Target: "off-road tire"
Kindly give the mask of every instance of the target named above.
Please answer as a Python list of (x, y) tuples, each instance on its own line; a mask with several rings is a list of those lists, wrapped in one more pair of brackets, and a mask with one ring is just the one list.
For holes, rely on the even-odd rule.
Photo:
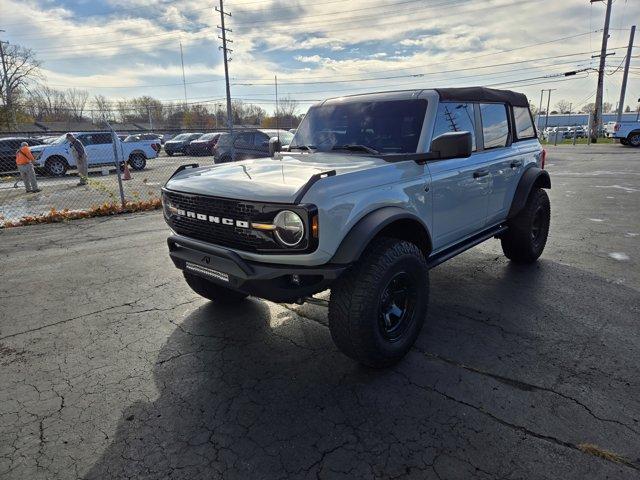
[(222, 304), (235, 304), (244, 300), (248, 295), (219, 285), (218, 285), (203, 278), (186, 272), (183, 272), (185, 280), (194, 292), (209, 300)]
[(546, 191), (541, 188), (534, 188), (531, 192), (523, 209), (513, 218), (508, 223), (508, 229), (501, 238), (502, 249), (506, 257), (515, 263), (533, 263), (540, 257), (545, 247), (549, 231), (550, 219), (550, 202)]
[[(427, 314), (429, 287), (428, 269), (424, 255), (415, 244), (394, 238), (383, 237), (373, 241), (355, 264), (342, 274), (332, 287), (328, 313), (330, 332), (335, 343), (344, 354), (365, 365), (376, 368), (388, 367), (402, 359), (411, 348), (419, 334)], [(414, 290), (411, 299), (411, 309), (407, 308), (408, 316), (404, 318), (405, 323), (397, 338), (389, 339), (389, 332), (385, 329), (383, 311), (383, 300), (389, 286), (399, 275), (406, 275)]]

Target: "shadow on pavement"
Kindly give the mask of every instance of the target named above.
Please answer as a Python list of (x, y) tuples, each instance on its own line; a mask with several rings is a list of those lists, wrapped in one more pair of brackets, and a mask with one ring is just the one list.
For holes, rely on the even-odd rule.
[[(638, 418), (637, 385), (633, 371), (640, 353), (633, 339), (624, 340), (625, 330), (634, 324), (634, 308), (610, 307), (616, 302), (638, 303), (638, 293), (577, 270), (547, 261), (533, 267), (519, 268), (485, 254), (479, 262), (457, 259), (433, 271), (429, 318), (414, 351), (395, 369), (377, 371), (362, 368), (335, 350), (327, 327), (308, 317), (299, 317), (290, 310), (252, 299), (235, 308), (204, 304), (179, 324), (159, 354), (154, 370), (158, 396), (153, 402), (138, 402), (125, 408), (112, 443), (89, 472), (86, 478), (353, 478), (360, 477), (459, 478), (629, 478), (634, 469), (586, 455), (575, 447), (581, 441), (590, 441), (616, 450), (639, 442), (633, 425), (627, 429), (625, 415)], [(615, 376), (603, 374), (616, 364)], [(296, 310), (305, 316), (305, 307)]]

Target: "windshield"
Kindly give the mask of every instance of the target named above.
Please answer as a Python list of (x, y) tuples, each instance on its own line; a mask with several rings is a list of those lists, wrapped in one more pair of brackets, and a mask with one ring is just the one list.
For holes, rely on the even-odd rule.
[(52, 141), (49, 143), (57, 145), (65, 143), (67, 141), (66, 134), (63, 134)]
[(308, 146), (321, 151), (329, 151), (345, 145), (362, 145), (382, 153), (415, 153), (420, 135), (427, 106), (427, 100), (397, 100), (393, 101), (362, 102), (342, 104), (330, 104), (311, 108), (300, 125), (290, 145), (292, 148)]
[(191, 134), (184, 133), (182, 134), (180, 134), (171, 139), (171, 141), (179, 141), (187, 139), (190, 135)]
[(209, 134), (205, 134), (200, 137), (199, 140), (211, 140), (215, 138), (218, 134), (216, 133), (207, 133)]

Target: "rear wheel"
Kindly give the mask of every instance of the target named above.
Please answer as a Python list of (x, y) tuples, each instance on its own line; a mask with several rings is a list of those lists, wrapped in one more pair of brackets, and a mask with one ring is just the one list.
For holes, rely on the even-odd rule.
[(135, 170), (143, 170), (146, 166), (146, 158), (144, 154), (138, 153), (134, 153), (136, 154), (132, 154), (129, 158), (129, 165)]
[(173, 156), (174, 153), (171, 151), (169, 151), (165, 150), (166, 154), (170, 157)]
[(629, 145), (629, 143), (627, 139), (625, 138), (621, 138), (620, 140), (620, 144), (625, 146)]
[(45, 169), (48, 174), (55, 177), (60, 177), (65, 175), (68, 169), (68, 165), (65, 159), (61, 157), (52, 157), (47, 159), (45, 163)]
[(427, 311), (429, 289), (427, 264), (424, 256), (417, 246), (407, 241), (383, 237), (372, 242), (359, 261), (343, 274), (332, 287), (328, 313), (330, 332), (335, 343), (343, 353), (363, 364), (378, 368), (389, 366), (402, 359), (414, 343), (423, 325)]
[(183, 272), (185, 280), (194, 292), (207, 299), (222, 304), (233, 304), (238, 303), (245, 299), (247, 295), (243, 293), (218, 285), (203, 278), (186, 272)]
[(502, 249), (506, 257), (516, 263), (533, 263), (539, 258), (545, 247), (548, 235), (550, 223), (550, 203), (546, 191), (540, 188), (533, 188), (523, 209), (513, 218), (508, 222), (508, 229), (501, 238)]
[(640, 147), (640, 133), (633, 133), (628, 136), (628, 144), (634, 147)]

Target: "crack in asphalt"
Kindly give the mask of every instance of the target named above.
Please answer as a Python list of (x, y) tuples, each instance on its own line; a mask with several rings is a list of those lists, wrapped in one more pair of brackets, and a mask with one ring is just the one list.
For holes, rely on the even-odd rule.
[[(394, 369), (393, 371), (402, 377), (409, 384), (414, 386), (419, 389), (437, 394), (449, 400), (472, 409), (486, 417), (502, 425), (543, 441), (547, 442), (585, 454), (585, 453), (579, 446), (567, 441), (559, 439), (553, 436), (539, 433), (532, 430), (524, 426), (515, 424), (505, 420), (471, 403), (461, 400), (434, 387), (419, 384), (410, 379), (404, 372)], [(636, 471), (640, 471), (640, 467), (628, 460), (620, 462), (601, 457), (597, 457), (609, 462), (623, 465)]]
[(585, 410), (592, 417), (600, 421), (616, 424), (636, 434), (640, 434), (640, 432), (625, 424), (617, 420), (598, 416), (588, 406), (576, 399), (552, 388), (542, 386), (507, 377), (489, 372), (442, 356), (437, 354), (421, 350), (414, 346), (412, 349), (422, 354), (426, 357), (432, 359), (463, 369), (470, 372), (489, 377), (514, 388), (525, 391), (541, 391), (551, 393), (573, 402)]

